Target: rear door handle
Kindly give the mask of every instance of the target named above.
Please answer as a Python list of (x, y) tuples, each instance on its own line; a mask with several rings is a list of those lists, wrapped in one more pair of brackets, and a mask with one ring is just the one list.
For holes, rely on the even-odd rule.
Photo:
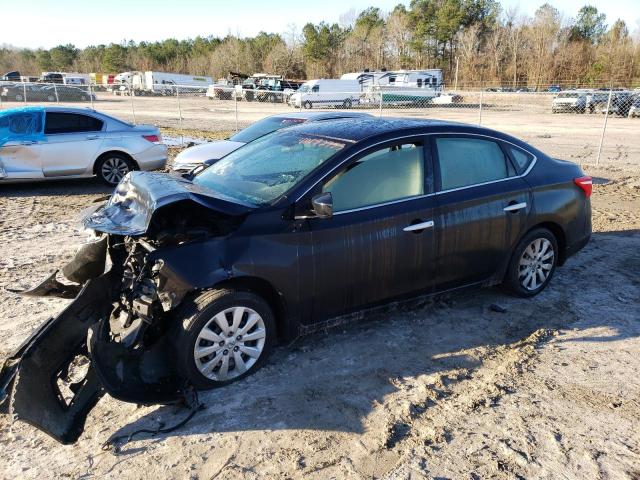
[(503, 208), (503, 211), (508, 212), (514, 212), (518, 211), (527, 207), (527, 203), (526, 202), (522, 202), (518, 203), (513, 202), (508, 205), (508, 206)]
[(431, 221), (425, 221), (427, 222), (423, 222), (415, 224), (410, 225), (404, 228), (403, 227), (403, 231), (408, 232), (410, 232), (422, 230), (429, 228), (433, 228), (435, 222)]
[(33, 145), (37, 143), (38, 142), (32, 141), (20, 141), (21, 145)]
[(86, 137), (89, 141), (90, 140), (98, 139), (99, 137), (99, 135), (89, 135)]

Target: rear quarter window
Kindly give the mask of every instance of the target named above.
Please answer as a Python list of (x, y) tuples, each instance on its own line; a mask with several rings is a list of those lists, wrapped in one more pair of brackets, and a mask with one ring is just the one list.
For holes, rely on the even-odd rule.
[(506, 145), (507, 149), (512, 159), (516, 165), (520, 172), (524, 172), (529, 166), (534, 159), (533, 155), (518, 148), (510, 145)]

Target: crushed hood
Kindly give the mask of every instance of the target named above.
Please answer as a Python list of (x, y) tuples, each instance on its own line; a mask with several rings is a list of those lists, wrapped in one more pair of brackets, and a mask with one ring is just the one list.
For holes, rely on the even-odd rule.
[(145, 234), (148, 229), (154, 214), (161, 207), (184, 200), (192, 201), (207, 208), (233, 216), (243, 215), (250, 211), (253, 207), (203, 187), (181, 177), (162, 173), (133, 171), (129, 173), (119, 184), (106, 204), (91, 211), (83, 218), (82, 223), (85, 228), (111, 234), (136, 236)]

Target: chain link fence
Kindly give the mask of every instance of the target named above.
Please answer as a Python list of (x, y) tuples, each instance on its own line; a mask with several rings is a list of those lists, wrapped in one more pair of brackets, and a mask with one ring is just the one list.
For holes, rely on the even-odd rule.
[(530, 91), (523, 87), (518, 89), (475, 87), (466, 87), (457, 91), (435, 91), (429, 88), (373, 87), (363, 91), (341, 92), (323, 88), (291, 90), (246, 89), (239, 85), (212, 85), (208, 87), (166, 84), (154, 84), (150, 89), (132, 88), (129, 84), (102, 86), (2, 82), (0, 86), (0, 109), (23, 105), (46, 105), (53, 104), (89, 107), (133, 123), (148, 123), (180, 130), (178, 143), (186, 143), (200, 131), (229, 132), (241, 129), (269, 115), (284, 115), (296, 111), (334, 110), (360, 110), (379, 117), (403, 117), (447, 120), (481, 125), (511, 134), (528, 142), (552, 156), (574, 161), (581, 164), (627, 164), (640, 165), (640, 145), (638, 133), (640, 126), (640, 89), (626, 90), (610, 88), (549, 91), (551, 87)]

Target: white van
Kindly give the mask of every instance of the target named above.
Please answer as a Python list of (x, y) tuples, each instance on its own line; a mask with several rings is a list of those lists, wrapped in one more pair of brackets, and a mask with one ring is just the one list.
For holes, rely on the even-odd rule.
[(331, 106), (349, 108), (360, 101), (361, 87), (359, 82), (355, 80), (318, 79), (305, 82), (298, 90), (289, 97), (288, 104), (294, 107), (310, 109), (316, 106), (324, 107)]

